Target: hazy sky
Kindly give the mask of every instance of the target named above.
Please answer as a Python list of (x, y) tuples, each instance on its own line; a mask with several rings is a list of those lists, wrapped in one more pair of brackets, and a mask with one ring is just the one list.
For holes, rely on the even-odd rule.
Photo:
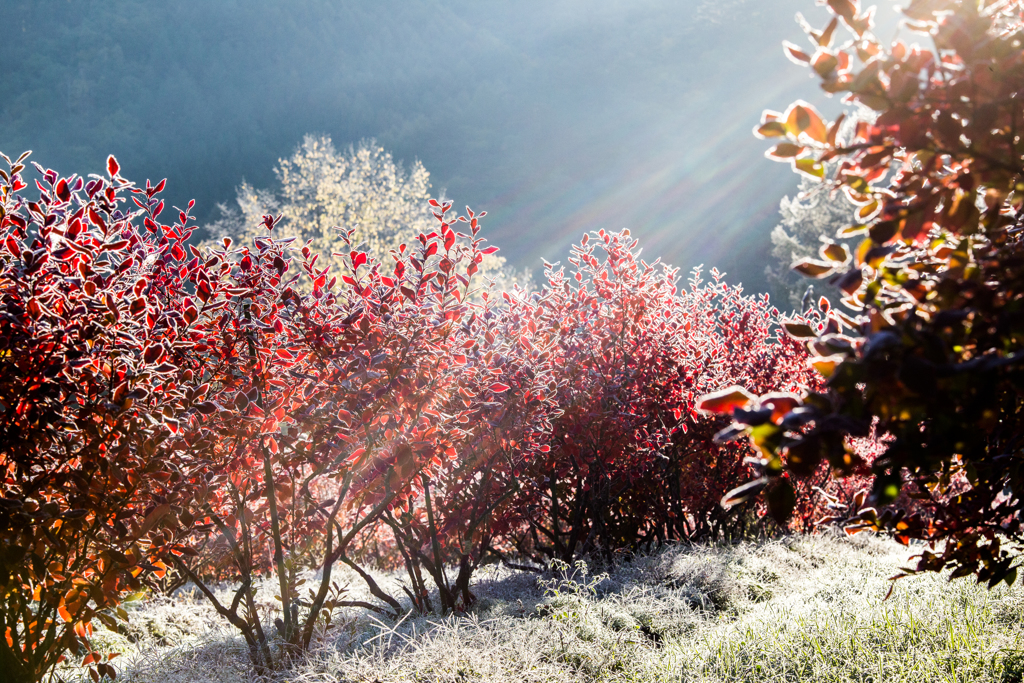
[[(305, 133), (329, 133), (339, 146), (372, 136), (404, 160), (420, 159), (431, 173), (435, 191), (490, 213), (484, 229), (514, 264), (538, 266), (540, 257), (561, 261), (569, 244), (586, 230), (630, 228), (641, 240), (645, 255), (686, 267), (702, 262), (725, 270), (752, 289), (762, 289), (769, 232), (776, 222), (778, 201), (797, 184), (788, 167), (762, 158), (766, 144), (750, 135), (764, 107), (781, 108), (801, 96), (834, 113), (839, 103), (824, 101), (808, 72), (784, 59), (780, 41), (805, 42), (793, 16), (800, 10), (814, 23), (823, 23), (824, 11), (811, 0), (380, 0), (356, 2), (317, 0), (181, 0), (163, 3), (121, 0), (0, 0), (0, 14), (14, 46), (0, 75), (0, 150), (12, 155), (32, 147), (36, 160), (66, 174), (96, 172), (108, 152), (116, 154), (131, 179), (169, 177), (169, 198), (177, 204), (196, 197), (200, 218), (210, 217), (217, 201), (230, 201), (240, 180), (271, 187), (275, 161), (291, 152)], [(887, 5), (880, 16), (890, 25), (895, 15)]]

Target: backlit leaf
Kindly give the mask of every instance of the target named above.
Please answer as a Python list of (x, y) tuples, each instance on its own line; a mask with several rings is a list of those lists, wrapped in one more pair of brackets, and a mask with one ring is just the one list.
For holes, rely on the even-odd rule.
[(743, 387), (737, 385), (706, 395), (699, 400), (697, 406), (698, 410), (713, 413), (730, 413), (737, 408), (742, 408), (754, 401), (757, 398)]
[(724, 495), (720, 503), (723, 508), (728, 509), (744, 502), (752, 498), (762, 491), (768, 485), (768, 478), (760, 478), (733, 489)]
[(848, 263), (851, 258), (851, 254), (846, 245), (835, 243), (829, 243), (822, 245), (819, 251), (822, 256), (830, 261), (842, 264)]
[(784, 52), (789, 59), (795, 63), (800, 64), (808, 64), (811, 58), (808, 54), (789, 41), (783, 41)]
[(834, 272), (835, 264), (809, 259), (805, 259), (795, 263), (792, 269), (810, 278), (822, 278)]
[(795, 322), (785, 322), (781, 325), (787, 334), (795, 339), (809, 339), (818, 337), (817, 332), (809, 325), (805, 323)]
[(815, 159), (807, 158), (802, 158), (793, 160), (793, 166), (796, 171), (803, 174), (816, 179), (822, 179), (825, 174), (825, 169), (824, 165)]
[(773, 160), (788, 160), (794, 158), (804, 151), (805, 147), (788, 142), (786, 143), (781, 143), (772, 148), (765, 153), (766, 157)]
[(762, 124), (754, 129), (755, 135), (762, 138), (784, 137), (789, 134), (787, 128), (784, 123), (777, 121), (771, 121)]

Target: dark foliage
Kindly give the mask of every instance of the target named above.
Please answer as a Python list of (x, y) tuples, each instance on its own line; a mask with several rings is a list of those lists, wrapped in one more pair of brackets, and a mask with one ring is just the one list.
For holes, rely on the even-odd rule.
[[(822, 160), (839, 163), (833, 186), (858, 205), (857, 216), (864, 221), (841, 232), (864, 237), (854, 254), (839, 245), (823, 245), (822, 260), (804, 261), (796, 269), (814, 277), (831, 277), (846, 293), (851, 315), (833, 313), (822, 325), (787, 324), (791, 336), (807, 340), (816, 366), (828, 380), (828, 392), (808, 394), (790, 409), (763, 423), (749, 418), (758, 413), (758, 401), (743, 401), (734, 415), (763, 450), (763, 478), (746, 493), (768, 486), (767, 501), (778, 518), (787, 518), (792, 503), (791, 482), (826, 461), (836, 473), (874, 476), (869, 505), (849, 521), (848, 529), (891, 529), (904, 543), (915, 537), (931, 543), (916, 565), (917, 571), (951, 569), (953, 577), (972, 574), (991, 585), (1014, 580), (1024, 537), (1024, 451), (1022, 445), (1024, 246), (1020, 239), (1024, 184), (1024, 150), (1020, 137), (1024, 114), (1018, 95), (1024, 88), (1024, 6), (1019, 2), (916, 0), (903, 10), (909, 28), (934, 40), (935, 51), (901, 43), (885, 46), (870, 34), (870, 14), (850, 0), (828, 0), (834, 20), (821, 32), (811, 31), (814, 55), (789, 47), (790, 55), (813, 66), (827, 92), (847, 92), (847, 99), (877, 111), (877, 121), (859, 124), (851, 141), (836, 140), (837, 122), (826, 125), (809, 106), (797, 102), (783, 115), (767, 113), (760, 135), (787, 138), (771, 155), (792, 158), (797, 170), (820, 175)], [(874, 427), (892, 437), (887, 450), (869, 464), (849, 448), (847, 436), (864, 436)], [(903, 493), (928, 511), (879, 511)], [(839, 48), (830, 48), (839, 22), (850, 30), (854, 39)]]

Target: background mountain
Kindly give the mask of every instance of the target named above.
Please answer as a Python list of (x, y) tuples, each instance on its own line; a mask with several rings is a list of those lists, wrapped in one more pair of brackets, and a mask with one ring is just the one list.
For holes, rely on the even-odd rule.
[[(32, 147), (35, 161), (68, 172), (98, 172), (107, 153), (117, 155), (128, 178), (168, 178), (172, 204), (196, 198), (200, 220), (214, 218), (216, 201), (231, 201), (243, 178), (256, 187), (273, 185), (276, 159), (289, 155), (308, 132), (329, 134), (339, 146), (372, 136), (402, 160), (420, 159), (432, 175), (433, 190), (490, 213), (486, 229), (513, 264), (537, 266), (541, 255), (556, 261), (585, 229), (629, 227), (644, 242), (646, 254), (681, 266), (716, 265), (752, 289), (765, 289), (764, 267), (780, 198), (795, 189), (796, 179), (787, 167), (763, 160), (765, 144), (749, 134), (764, 107), (780, 108), (808, 89), (809, 72), (786, 61), (779, 40), (804, 41), (793, 15), (802, 10), (814, 24), (825, 14), (809, 0), (377, 0), (369, 2), (314, 0), (182, 0), (160, 3), (125, 0), (0, 0), (7, 47), (0, 65), (0, 150), (13, 154)], [(895, 25), (888, 5), (879, 14), (886, 25)], [(823, 100), (817, 103), (830, 114), (838, 103)]]

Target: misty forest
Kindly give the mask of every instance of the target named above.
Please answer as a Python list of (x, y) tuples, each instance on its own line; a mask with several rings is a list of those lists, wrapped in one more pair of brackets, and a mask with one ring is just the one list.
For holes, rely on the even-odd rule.
[(0, 682), (607, 682), (1016, 683), (1024, 677), (1024, 350), (1024, 0), (613, 0), (498, 3), (457, 0), (141, 2), (137, 0), (0, 0), (0, 27), (7, 41), (0, 82)]

